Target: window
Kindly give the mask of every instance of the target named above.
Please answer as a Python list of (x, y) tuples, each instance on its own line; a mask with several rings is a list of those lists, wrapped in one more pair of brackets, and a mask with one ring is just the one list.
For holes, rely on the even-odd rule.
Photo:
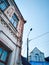
[(0, 47), (0, 65), (8, 65), (5, 63), (7, 63), (8, 51), (6, 51), (1, 45)]
[(12, 23), (15, 28), (16, 28), (17, 25), (19, 20), (15, 13), (14, 13), (11, 19), (10, 20), (11, 24)]
[(35, 54), (35, 57), (36, 61), (40, 61), (40, 59), (39, 54)]
[(10, 4), (6, 1), (8, 0), (0, 0), (0, 9), (4, 11), (9, 5)]

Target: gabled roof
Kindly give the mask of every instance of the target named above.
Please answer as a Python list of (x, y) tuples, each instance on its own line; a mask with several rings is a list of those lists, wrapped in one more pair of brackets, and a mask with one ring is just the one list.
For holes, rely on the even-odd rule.
[(37, 50), (41, 53), (44, 54), (44, 53), (40, 51), (36, 46), (31, 52), (32, 54), (33, 52), (33, 51)]

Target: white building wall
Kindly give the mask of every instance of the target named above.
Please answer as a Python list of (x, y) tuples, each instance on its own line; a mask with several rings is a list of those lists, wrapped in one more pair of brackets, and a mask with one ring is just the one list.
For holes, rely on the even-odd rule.
[[(6, 45), (7, 48), (9, 48), (10, 51), (11, 51), (8, 59), (8, 65), (16, 65), (16, 61), (19, 58), (17, 56), (18, 56), (18, 52), (20, 51), (17, 48), (15, 44), (19, 44), (17, 43), (17, 38), (14, 37), (13, 34), (11, 34), (10, 30), (6, 27), (6, 25), (5, 25), (0, 21), (0, 39), (4, 43), (4, 45)], [(5, 33), (6, 35), (3, 34)], [(4, 31), (2, 32), (2, 31)], [(5, 32), (3, 33), (3, 32)], [(9, 36), (7, 37), (7, 36)], [(8, 37), (10, 37), (8, 38)], [(9, 39), (9, 38), (11, 38)], [(11, 40), (13, 40), (11, 41)], [(12, 42), (12, 41), (14, 41)], [(13, 43), (13, 42), (15, 42)], [(14, 44), (14, 43), (16, 43)], [(7, 35), (7, 36), (6, 36)], [(10, 40), (11, 39), (11, 40)]]
[(30, 61), (45, 61), (44, 58), (44, 53), (41, 52), (36, 48), (31, 52), (30, 57)]
[[(18, 39), (17, 36), (14, 35), (13, 32), (11, 32), (12, 30), (9, 29), (9, 27), (5, 23), (6, 22), (8, 25), (10, 22), (3, 16), (3, 14), (2, 15), (3, 17), (2, 18), (4, 18), (4, 21), (3, 20), (1, 20), (1, 18), (0, 18), (0, 41), (2, 41), (4, 45), (6, 45), (7, 48), (9, 48), (10, 51), (11, 51), (8, 59), (8, 64), (7, 65), (20, 65), (22, 63), (20, 62), (20, 57), (21, 55), (20, 55), (21, 54), (21, 44), (22, 42), (19, 41)], [(15, 33), (18, 33), (13, 30)], [(6, 21), (4, 22), (4, 21)], [(12, 27), (11, 28), (12, 29)], [(20, 22), (20, 21), (19, 21)], [(9, 22), (9, 23), (8, 22)], [(24, 23), (24, 22), (23, 22)], [(23, 24), (22, 25), (23, 25)], [(22, 26), (21, 27), (22, 27)], [(23, 29), (22, 29), (23, 30)], [(10, 39), (9, 39), (10, 38)]]
[(9, 28), (6, 27), (6, 25), (0, 23), (0, 30), (2, 30), (12, 41), (17, 44), (16, 41), (17, 43), (17, 40), (14, 36), (9, 29)]

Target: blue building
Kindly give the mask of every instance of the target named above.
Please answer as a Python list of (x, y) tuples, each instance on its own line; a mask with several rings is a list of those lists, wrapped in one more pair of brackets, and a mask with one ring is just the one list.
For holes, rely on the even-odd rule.
[(49, 65), (49, 62), (45, 60), (49, 60), (48, 59), (44, 57), (44, 53), (40, 51), (36, 46), (30, 54), (30, 56), (29, 60), (31, 65)]

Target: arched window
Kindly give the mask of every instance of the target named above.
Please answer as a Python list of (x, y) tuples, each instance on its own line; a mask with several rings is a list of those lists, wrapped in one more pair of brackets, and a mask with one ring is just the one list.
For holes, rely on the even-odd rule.
[(40, 61), (40, 57), (39, 54), (35, 54), (35, 57), (36, 61)]

